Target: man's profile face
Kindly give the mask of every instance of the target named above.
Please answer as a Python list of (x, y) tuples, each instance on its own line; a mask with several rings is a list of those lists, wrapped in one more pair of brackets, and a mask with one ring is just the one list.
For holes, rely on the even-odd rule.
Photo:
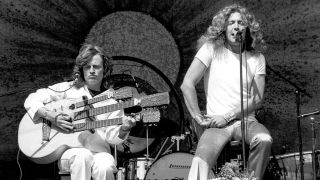
[(89, 88), (90, 89), (96, 90), (100, 90), (100, 86), (103, 78), (103, 73), (104, 69), (103, 64), (103, 60), (101, 56), (101, 55), (96, 54), (98, 55), (93, 56), (91, 61), (88, 62), (83, 68), (83, 72), (85, 81)]

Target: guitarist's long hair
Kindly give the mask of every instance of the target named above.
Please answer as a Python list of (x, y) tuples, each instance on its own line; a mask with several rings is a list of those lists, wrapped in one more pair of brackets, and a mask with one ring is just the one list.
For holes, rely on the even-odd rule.
[(107, 89), (109, 85), (108, 81), (113, 69), (112, 66), (112, 58), (108, 56), (106, 56), (102, 48), (98, 46), (90, 44), (85, 44), (80, 48), (78, 56), (76, 57), (75, 64), (73, 69), (72, 78), (73, 78), (75, 82), (74, 83), (75, 87), (79, 88), (83, 86), (85, 83), (84, 79), (83, 68), (86, 64), (90, 62), (95, 55), (99, 55), (102, 57), (103, 61), (104, 70), (103, 73), (102, 88)]

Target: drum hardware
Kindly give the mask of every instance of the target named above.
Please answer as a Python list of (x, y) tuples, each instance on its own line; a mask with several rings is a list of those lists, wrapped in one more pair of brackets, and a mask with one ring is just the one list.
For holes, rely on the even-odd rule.
[(316, 180), (316, 173), (315, 175), (316, 171), (315, 156), (315, 148), (316, 140), (315, 136), (316, 137), (314, 128), (315, 120), (314, 122), (314, 117), (311, 116), (310, 118), (311, 122), (312, 130), (312, 162), (313, 176), (313, 180)]
[[(267, 167), (266, 168), (264, 176), (264, 179), (282, 180), (286, 180), (287, 172), (283, 161), (281, 161), (282, 165), (282, 168), (281, 168), (277, 159), (275, 155), (273, 150), (271, 148), (271, 156), (269, 158), (269, 162)], [(285, 146), (283, 146), (281, 151), (279, 152), (283, 151), (285, 153), (281, 153), (281, 154), (285, 154), (286, 149), (285, 151)]]
[(127, 169), (125, 173), (126, 175), (126, 179), (133, 180), (137, 179), (139, 180), (143, 180), (153, 161), (153, 160), (154, 159), (150, 158), (149, 147), (149, 127), (152, 126), (157, 125), (153, 122), (149, 123), (145, 123), (143, 126), (145, 127), (146, 133), (146, 154), (144, 154), (144, 157), (129, 159), (129, 164), (127, 165)]
[(320, 110), (309, 113), (303, 114), (298, 116), (298, 118), (302, 118), (310, 116), (311, 123), (312, 137), (312, 164), (313, 176), (313, 180), (316, 180), (316, 162), (315, 153), (316, 136), (315, 131), (314, 124), (320, 124), (320, 122), (315, 122), (315, 120), (313, 116), (313, 115), (317, 115), (320, 114)]
[(157, 154), (155, 158), (155, 160), (157, 160), (164, 147), (168, 141), (169, 139), (169, 137), (166, 137), (166, 138), (160, 149)]
[(185, 135), (183, 134), (179, 135), (181, 136), (172, 136), (171, 141), (174, 142), (176, 141), (177, 149), (177, 151), (180, 151), (180, 141), (185, 139)]
[(116, 175), (116, 180), (125, 180), (125, 172), (126, 174), (125, 168), (121, 167), (120, 168), (119, 166), (118, 171)]
[(167, 143), (169, 139), (169, 137), (166, 137), (165, 141), (162, 145), (160, 149), (155, 158), (156, 161), (160, 155), (168, 154), (172, 152), (172, 148), (176, 143), (176, 151), (180, 151), (180, 142), (181, 140), (185, 140), (185, 136), (189, 134), (190, 133), (185, 133), (187, 134), (182, 134), (179, 136), (171, 136), (171, 143), (163, 153), (162, 152), (162, 151), (164, 147)]

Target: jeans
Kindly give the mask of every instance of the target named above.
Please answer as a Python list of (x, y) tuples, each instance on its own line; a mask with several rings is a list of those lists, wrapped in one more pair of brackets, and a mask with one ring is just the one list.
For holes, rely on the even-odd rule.
[[(200, 126), (195, 123), (195, 130), (199, 138), (198, 145), (192, 163), (190, 170), (188, 179), (191, 180), (207, 180), (209, 171), (216, 163), (219, 156), (225, 145), (231, 140), (242, 140), (241, 125), (241, 121), (239, 120), (233, 122), (229, 125), (223, 128), (211, 128), (205, 129), (202, 134)], [(254, 176), (258, 180), (262, 180), (265, 169), (268, 163), (269, 157), (271, 151), (272, 139), (268, 130), (261, 124), (255, 120), (247, 121), (247, 133), (246, 137), (245, 142), (250, 145), (248, 163), (248, 170), (254, 170)]]

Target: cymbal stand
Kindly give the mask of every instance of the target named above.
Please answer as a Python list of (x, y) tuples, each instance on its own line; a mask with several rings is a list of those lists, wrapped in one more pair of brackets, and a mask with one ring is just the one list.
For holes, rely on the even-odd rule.
[(146, 158), (145, 164), (145, 168), (147, 171), (150, 167), (151, 165), (152, 164), (148, 162), (150, 161), (149, 154), (149, 126), (150, 126), (147, 122), (146, 127), (146, 145), (147, 143), (146, 152), (146, 156), (145, 154)]
[(303, 114), (298, 116), (298, 118), (305, 118), (303, 117), (311, 116), (310, 118), (311, 122), (312, 138), (312, 164), (313, 176), (313, 180), (316, 180), (316, 153), (315, 151), (316, 147), (315, 149), (316, 141), (316, 135), (315, 131), (314, 124), (320, 124), (319, 122), (315, 122), (314, 117), (311, 115), (315, 115), (320, 114), (320, 111), (314, 111), (314, 112)]
[(310, 118), (311, 122), (312, 132), (312, 162), (313, 176), (313, 180), (316, 180), (316, 170), (315, 155), (315, 149), (316, 139), (314, 125), (315, 124), (314, 117), (311, 116)]

